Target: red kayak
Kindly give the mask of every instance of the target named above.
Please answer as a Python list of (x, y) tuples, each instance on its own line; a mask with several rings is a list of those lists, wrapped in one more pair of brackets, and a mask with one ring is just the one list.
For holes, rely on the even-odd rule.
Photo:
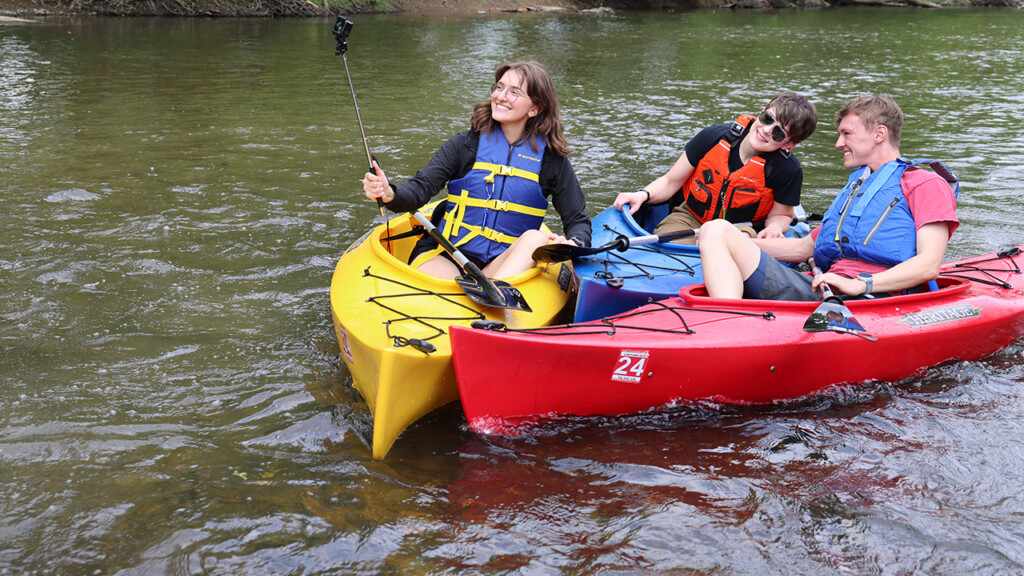
[(820, 303), (708, 298), (703, 284), (687, 286), (677, 296), (602, 320), (518, 331), (493, 323), (478, 328), (452, 327), (451, 338), (456, 376), (463, 408), (472, 429), (497, 433), (519, 425), (566, 415), (623, 415), (691, 401), (706, 400), (727, 404), (759, 404), (790, 400), (818, 393), (835, 385), (873, 380), (899, 381), (948, 360), (979, 360), (1007, 346), (1024, 334), (1024, 278), (1020, 270), (1023, 246), (945, 264), (933, 291), (878, 299), (846, 301), (849, 312), (877, 342), (836, 331), (804, 331)]

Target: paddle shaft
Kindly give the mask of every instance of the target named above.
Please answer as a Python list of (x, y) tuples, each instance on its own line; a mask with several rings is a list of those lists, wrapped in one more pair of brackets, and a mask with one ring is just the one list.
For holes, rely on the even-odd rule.
[[(842, 300), (834, 295), (829, 285), (825, 282), (821, 282), (819, 285), (819, 290), (820, 296), (823, 301), (833, 301), (842, 305)], [(811, 270), (814, 277), (820, 276), (823, 272), (821, 270), (816, 264), (812, 256), (807, 262)]]
[(460, 251), (438, 230), (428, 218), (419, 211), (411, 213), (431, 236), (452, 256), (468, 275), (475, 279), (483, 289), (492, 306), (503, 306), (507, 301), (500, 293), (492, 281), (484, 275), (480, 268), (472, 262)]
[[(560, 262), (584, 256), (588, 256), (612, 250), (624, 251), (634, 246), (663, 242), (695, 236), (699, 232), (700, 228), (696, 228), (630, 238), (622, 237), (612, 242), (599, 247), (579, 247), (569, 244), (556, 244), (538, 247), (532, 254), (533, 259), (539, 262)], [(819, 220), (823, 217), (819, 214), (811, 214), (792, 218), (791, 226), (808, 220)], [(753, 226), (752, 222), (734, 223), (735, 226)]]
[[(502, 307), (530, 311), (529, 307), (518, 291), (506, 285), (506, 290), (510, 297), (506, 298), (492, 281), (486, 277), (480, 268), (459, 251), (422, 213), (416, 211), (411, 213), (437, 242), (452, 256), (470, 278), (478, 284), (483, 293), (483, 297), (467, 291), (467, 296), (482, 304), (495, 307)], [(370, 152), (369, 146), (347, 60), (347, 38), (353, 26), (352, 22), (339, 15), (331, 31), (337, 40), (336, 55), (342, 55), (359, 126), (369, 171), (375, 174), (380, 165)], [(380, 197), (376, 201), (382, 217), (386, 216), (384, 204)]]
[[(695, 236), (699, 232), (700, 228), (690, 229), (643, 236), (628, 239), (626, 248), (637, 245), (653, 243), (657, 243)], [(819, 220), (823, 217), (817, 213), (794, 217), (791, 221), (791, 226), (809, 220)], [(736, 227), (747, 226), (753, 227), (754, 223), (750, 222), (733, 223)], [(624, 250), (625, 248), (619, 249)]]
[[(695, 236), (699, 232), (699, 228), (669, 232), (661, 234), (654, 234), (630, 238), (626, 239), (625, 245), (623, 249), (634, 246), (653, 243), (657, 243)], [(750, 225), (750, 222), (737, 224), (737, 226)]]
[[(338, 16), (332, 31), (337, 39), (336, 55), (342, 55), (348, 82), (353, 101), (357, 119), (367, 160), (369, 172), (376, 173), (374, 158), (370, 151), (367, 138), (358, 103), (347, 60), (347, 38), (354, 24), (342, 16)], [(386, 216), (385, 208), (381, 198), (376, 199), (381, 216)]]

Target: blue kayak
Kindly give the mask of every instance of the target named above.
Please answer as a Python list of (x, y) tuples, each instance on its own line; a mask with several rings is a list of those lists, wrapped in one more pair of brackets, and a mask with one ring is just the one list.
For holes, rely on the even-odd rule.
[[(622, 252), (615, 249), (574, 260), (574, 268), (581, 280), (573, 322), (582, 322), (611, 316), (646, 304), (649, 300), (656, 301), (677, 295), (682, 287), (703, 282), (699, 252), (697, 246), (667, 242), (635, 245)], [(620, 210), (610, 206), (596, 216), (593, 222), (592, 246), (601, 246), (612, 243), (622, 237), (633, 238), (652, 234), (658, 223), (668, 215), (670, 209), (668, 203), (654, 206), (643, 205), (635, 214), (630, 214), (627, 206)], [(792, 237), (803, 237), (810, 233), (810, 226), (804, 222), (799, 222), (790, 228), (786, 235)], [(796, 209), (797, 218), (805, 216), (804, 211), (799, 205)]]

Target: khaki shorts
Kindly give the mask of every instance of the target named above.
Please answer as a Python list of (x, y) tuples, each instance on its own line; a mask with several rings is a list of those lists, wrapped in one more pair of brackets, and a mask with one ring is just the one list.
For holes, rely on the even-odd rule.
[[(700, 220), (684, 205), (676, 206), (658, 225), (654, 231), (655, 234), (659, 234), (699, 228), (701, 224)], [(683, 244), (696, 244), (697, 240), (696, 236), (673, 240), (672, 242)], [(756, 237), (757, 233), (754, 229), (748, 226), (740, 226), (737, 228), (746, 233), (752, 238)]]

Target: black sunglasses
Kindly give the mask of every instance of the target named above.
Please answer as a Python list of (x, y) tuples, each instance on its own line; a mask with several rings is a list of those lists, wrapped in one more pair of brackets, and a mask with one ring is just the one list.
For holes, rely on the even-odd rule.
[(787, 137), (785, 130), (780, 125), (776, 124), (776, 119), (770, 111), (766, 110), (759, 114), (757, 118), (763, 125), (768, 126), (775, 124), (771, 133), (772, 139), (776, 142), (783, 142)]

